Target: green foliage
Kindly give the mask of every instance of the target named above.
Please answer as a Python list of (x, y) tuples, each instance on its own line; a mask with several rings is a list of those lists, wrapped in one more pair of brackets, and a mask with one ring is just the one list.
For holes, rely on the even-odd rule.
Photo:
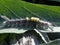
[(29, 16), (28, 17), (34, 16), (36, 17), (39, 16), (37, 17), (42, 17), (50, 21), (57, 21), (55, 22), (59, 21), (60, 17), (60, 6), (51, 6), (39, 4), (34, 4), (22, 1), (23, 0), (0, 0), (0, 14), (5, 15), (11, 18), (16, 18), (17, 16), (17, 18)]
[(7, 34), (0, 34), (0, 45), (4, 42), (5, 38), (9, 35)]

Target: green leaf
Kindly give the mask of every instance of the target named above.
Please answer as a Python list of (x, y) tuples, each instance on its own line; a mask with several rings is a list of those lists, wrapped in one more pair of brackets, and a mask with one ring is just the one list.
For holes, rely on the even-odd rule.
[(41, 18), (42, 17), (47, 20), (50, 21), (55, 22), (59, 22), (60, 24), (60, 19), (59, 21), (60, 17), (60, 6), (52, 6), (39, 4), (35, 4), (27, 2), (20, 0), (0, 0), (0, 13), (1, 15), (5, 15), (9, 17), (10, 18), (15, 18), (28, 17), (32, 17), (32, 16), (36, 17), (40, 17)]

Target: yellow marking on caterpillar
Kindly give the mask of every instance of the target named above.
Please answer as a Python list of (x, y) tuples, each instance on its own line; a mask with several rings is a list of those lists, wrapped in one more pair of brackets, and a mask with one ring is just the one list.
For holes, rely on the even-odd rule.
[(30, 20), (36, 22), (40, 21), (39, 20), (39, 18), (33, 17), (32, 16)]
[(30, 21), (29, 17), (26, 17), (27, 22), (29, 19)]

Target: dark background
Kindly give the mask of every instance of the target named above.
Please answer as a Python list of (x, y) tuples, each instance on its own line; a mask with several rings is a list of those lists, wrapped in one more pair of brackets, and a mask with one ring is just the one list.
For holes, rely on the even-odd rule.
[(53, 5), (60, 6), (60, 2), (59, 1), (55, 1), (47, 0), (23, 0), (25, 1), (33, 3), (42, 4)]

